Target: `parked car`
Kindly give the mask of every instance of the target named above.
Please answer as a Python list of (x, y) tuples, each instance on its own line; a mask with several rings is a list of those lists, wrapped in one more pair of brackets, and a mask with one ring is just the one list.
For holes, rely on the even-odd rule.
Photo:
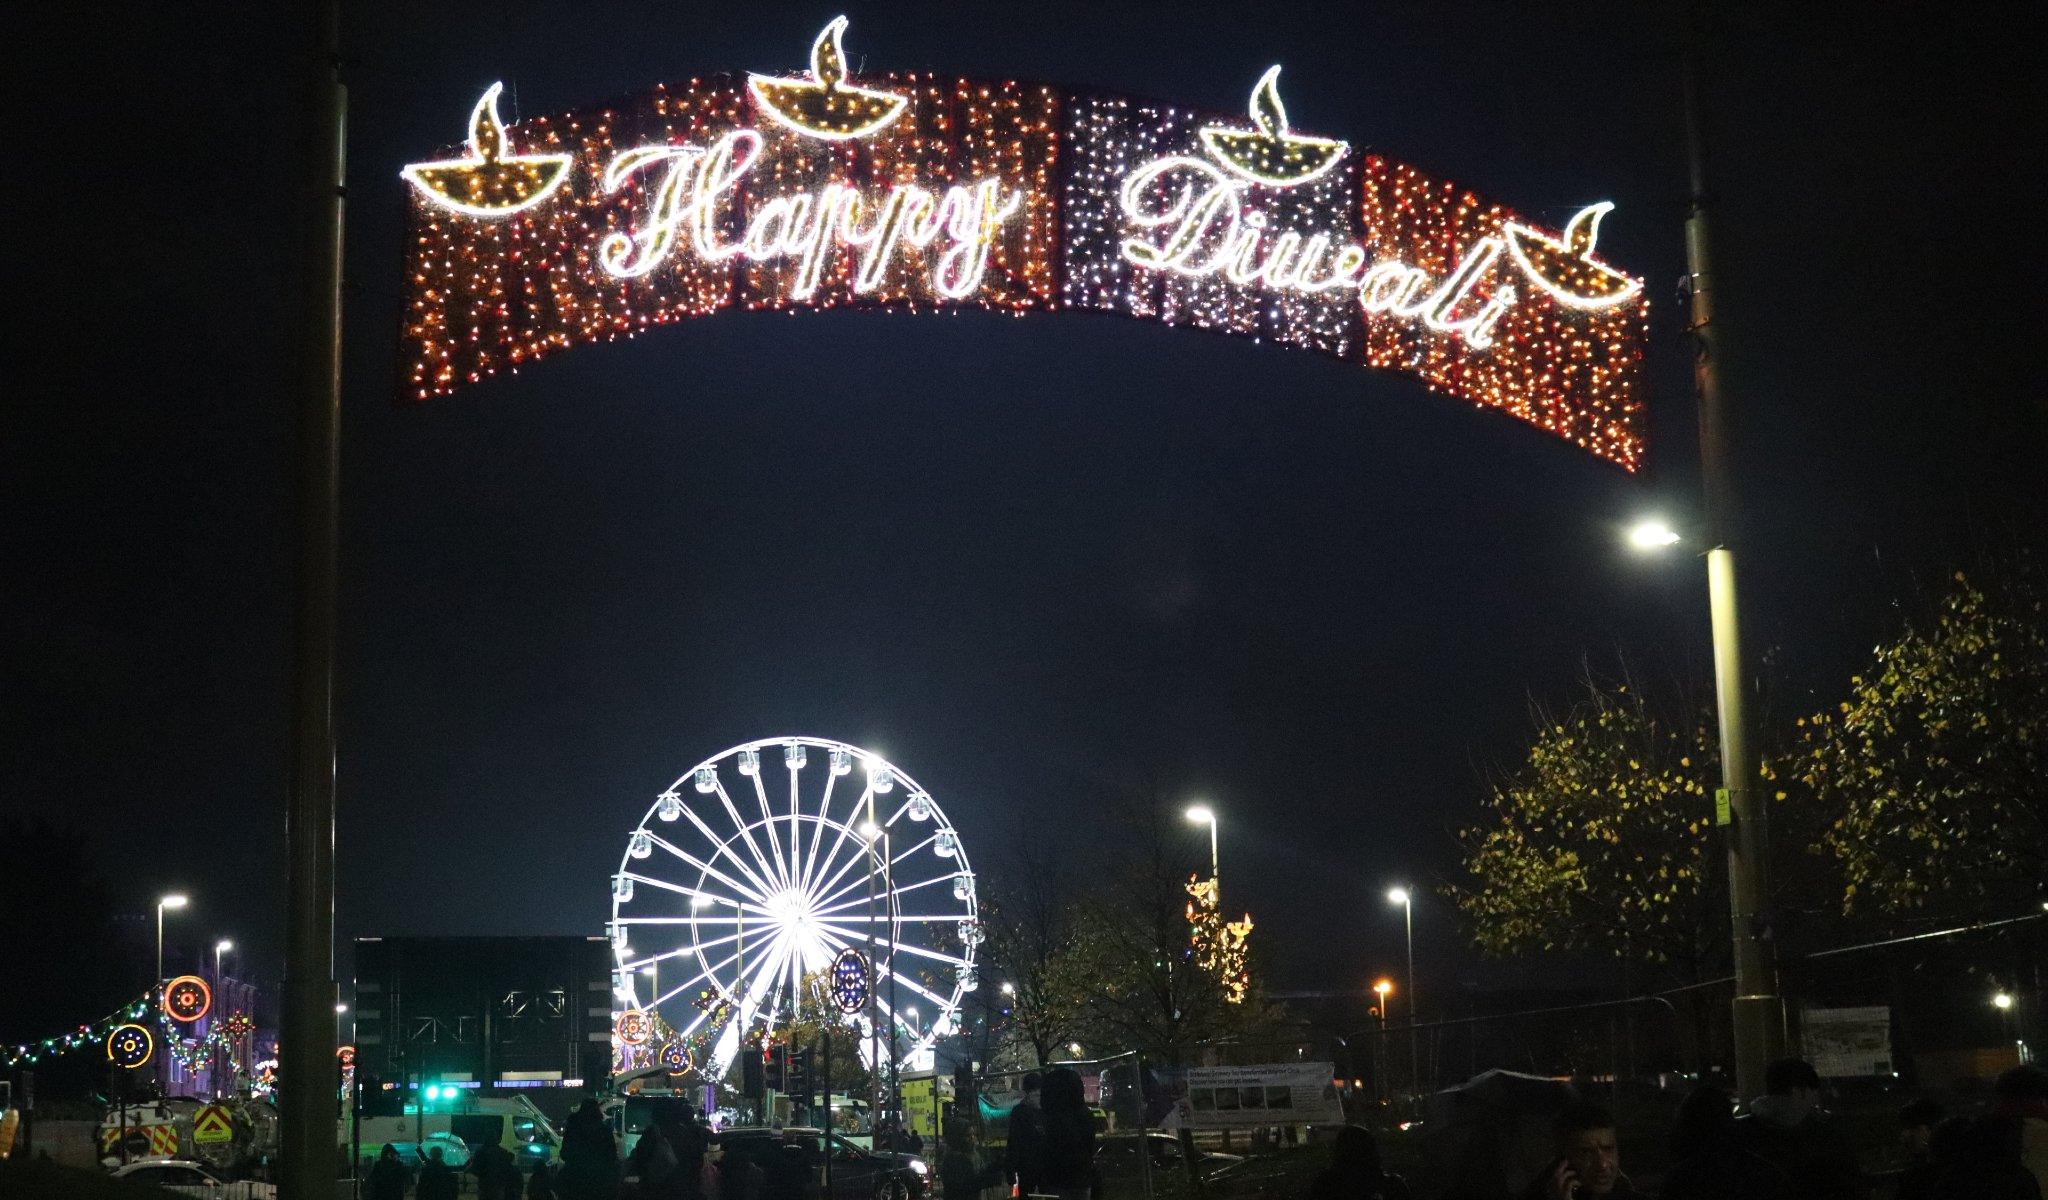
[(114, 1169), (109, 1175), (114, 1178), (141, 1182), (184, 1195), (216, 1200), (275, 1200), (277, 1192), (274, 1184), (252, 1180), (229, 1181), (208, 1166), (197, 1161), (174, 1159), (149, 1159)]
[[(921, 1157), (906, 1153), (877, 1153), (864, 1148), (835, 1133), (831, 1138), (832, 1193), (828, 1200), (920, 1200), (929, 1190), (930, 1167)], [(822, 1186), (824, 1130), (794, 1126), (786, 1129), (744, 1128), (724, 1130), (719, 1141), (727, 1160), (754, 1164), (770, 1175), (790, 1162), (783, 1147), (794, 1146), (813, 1186)]]

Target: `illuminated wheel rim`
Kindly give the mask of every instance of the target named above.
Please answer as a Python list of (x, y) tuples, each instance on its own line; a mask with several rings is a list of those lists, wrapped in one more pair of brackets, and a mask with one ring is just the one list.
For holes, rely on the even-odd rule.
[[(657, 1011), (682, 1040), (700, 1041), (710, 1075), (722, 1077), (746, 1036), (786, 1024), (803, 981), (828, 969), (841, 950), (857, 948), (873, 963), (873, 1001), (846, 1022), (861, 1031), (865, 1054), (874, 1019), (896, 1031), (895, 1052), (912, 1058), (956, 1030), (959, 1004), (978, 984), (975, 959), (981, 937), (975, 879), (963, 841), (935, 799), (902, 769), (859, 747), (817, 738), (783, 736), (738, 745), (698, 764), (661, 792), (631, 833), (612, 885), (611, 933), (618, 1009)], [(629, 1067), (646, 1050), (625, 1047)], [(871, 812), (875, 834), (872, 845), (864, 832)]]

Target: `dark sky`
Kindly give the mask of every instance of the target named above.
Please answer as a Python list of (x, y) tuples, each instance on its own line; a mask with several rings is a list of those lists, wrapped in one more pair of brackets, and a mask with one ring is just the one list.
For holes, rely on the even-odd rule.
[[(1697, 558), (1645, 564), (1617, 548), (1617, 529), (1645, 507), (1684, 517), (1696, 488), (1694, 418), (1678, 304), (1684, 191), (1675, 17), (1644, 3), (868, 4), (853, 8), (849, 47), (873, 69), (933, 69), (1078, 83), (1234, 111), (1263, 67), (1282, 61), (1294, 124), (1410, 163), (1556, 224), (1587, 201), (1614, 198), (1601, 251), (1651, 283), (1648, 468), (1632, 477), (1515, 422), (1325, 358), (1098, 316), (726, 315), (562, 358), (417, 409), (392, 406), (404, 190), (397, 169), (455, 139), (477, 93), (504, 78), (507, 117), (561, 110), (701, 71), (792, 68), (831, 9), (792, 4), (468, 4), (354, 4), (346, 20), (351, 98), (340, 748), (341, 932), (595, 932), (624, 836), (657, 790), (701, 757), (751, 737), (810, 732), (883, 751), (932, 789), (991, 871), (1018, 819), (1088, 867), (1119, 840), (1101, 798), (1132, 787), (1218, 806), (1230, 903), (1254, 909), (1282, 987), (1350, 986), (1395, 961), (1401, 933), (1381, 890), (1452, 869), (1447, 828), (1473, 811), (1480, 766), (1513, 758), (1530, 697), (1563, 698), (1587, 657), (1665, 676), (1705, 677), (1705, 587)], [(83, 6), (5, 40), (37, 51), (17, 90), (0, 557), (0, 809), (91, 828), (118, 889), (139, 912), (165, 886), (192, 892), (172, 937), (234, 936), (278, 969), (289, 566), (292, 63), (301, 30), (269, 6)], [(2011, 85), (2034, 38), (1973, 8), (1872, 5), (1842, 19), (1715, 5), (1715, 170), (1748, 516), (1743, 564), (1751, 637), (1787, 693), (1819, 699), (1895, 621), (1894, 600), (1985, 552), (2044, 541), (2048, 435), (2038, 359), (2038, 161)], [(1417, 912), (1426, 986), (1501, 974), (1469, 963), (1433, 898)]]

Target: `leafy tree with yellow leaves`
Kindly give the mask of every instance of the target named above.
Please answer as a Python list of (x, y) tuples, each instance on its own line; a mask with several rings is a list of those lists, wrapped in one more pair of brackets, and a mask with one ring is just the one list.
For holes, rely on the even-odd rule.
[(1727, 953), (1729, 930), (1718, 842), (1712, 835), (1713, 792), (1718, 780), (1718, 756), (1711, 710), (1698, 703), (1660, 714), (1640, 691), (1626, 684), (1603, 686), (1589, 679), (1586, 698), (1562, 714), (1535, 712), (1537, 730), (1522, 767), (1490, 788), (1483, 821), (1459, 831), (1467, 882), (1448, 889), (1479, 948), (1497, 955), (1559, 950), (1615, 956), (1696, 981)]
[(1844, 911), (1867, 907), (1894, 913), (1950, 904), (2035, 900), (2048, 885), (2048, 611), (2039, 591), (2024, 579), (1990, 593), (1959, 572), (1931, 618), (1910, 625), (1898, 639), (1878, 647), (1868, 672), (1852, 678), (1850, 694), (1837, 708), (1802, 720), (1803, 748), (1795, 773), (1822, 804), (1841, 812), (1822, 838), (1846, 874)]

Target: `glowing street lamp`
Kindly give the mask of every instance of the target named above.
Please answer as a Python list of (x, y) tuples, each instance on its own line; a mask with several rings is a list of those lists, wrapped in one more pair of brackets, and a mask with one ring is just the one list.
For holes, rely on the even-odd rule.
[(2007, 1012), (2013, 1007), (2014, 999), (2012, 995), (2001, 990), (1992, 997), (1992, 1003), (1994, 1007), (2002, 1012)]
[(160, 988), (164, 980), (163, 963), (163, 917), (166, 909), (176, 910), (185, 908), (189, 903), (189, 898), (182, 894), (171, 894), (162, 897), (156, 905), (156, 981)]
[(1210, 835), (1211, 853), (1212, 881), (1218, 886), (1217, 904), (1219, 915), (1221, 911), (1220, 898), (1220, 870), (1218, 860), (1218, 823), (1216, 813), (1206, 805), (1197, 804), (1186, 809), (1185, 816), (1190, 823), (1207, 825)]
[(1013, 996), (1017, 993), (1014, 984), (1008, 981), (1003, 981), (1000, 986), (1001, 993), (1006, 996)]
[(1419, 1032), (1416, 1027), (1417, 1016), (1414, 957), (1412, 893), (1406, 887), (1396, 886), (1387, 893), (1388, 903), (1403, 907), (1406, 928), (1407, 948), (1407, 980), (1411, 1050), (1411, 1088), (1419, 1095)]
[(1372, 989), (1379, 999), (1376, 1010), (1378, 1021), (1378, 1035), (1374, 1041), (1374, 1072), (1376, 1079), (1377, 1099), (1386, 1099), (1386, 1085), (1385, 1072), (1382, 1068), (1383, 1061), (1387, 1056), (1384, 1051), (1388, 998), (1395, 988), (1390, 979), (1382, 978), (1375, 983)]
[[(1727, 849), (1728, 888), (1734, 947), (1735, 981), (1733, 1015), (1737, 1086), (1741, 1094), (1753, 1094), (1762, 1086), (1764, 1065), (1780, 1056), (1783, 1044), (1783, 1010), (1769, 944), (1764, 940), (1762, 919), (1769, 892), (1767, 808), (1759, 802), (1754, 782), (1760, 771), (1744, 709), (1746, 677), (1740, 637), (1733, 551), (1716, 529), (1725, 529), (1726, 513), (1715, 515), (1717, 486), (1710, 478), (1707, 566), (1722, 783), (1732, 827)], [(1662, 519), (1650, 518), (1632, 526), (1627, 539), (1639, 551), (1655, 553), (1682, 540)], [(1699, 311), (1705, 289), (1704, 268), (1696, 266), (1693, 281), (1695, 316), (1703, 326), (1706, 320)], [(1710, 477), (1720, 472), (1718, 449), (1702, 446)], [(1717, 411), (1718, 400), (1702, 392), (1701, 405)]]
[(222, 955), (226, 952), (233, 949), (233, 942), (228, 939), (219, 939), (214, 946), (215, 970), (215, 987), (218, 992), (222, 974)]

